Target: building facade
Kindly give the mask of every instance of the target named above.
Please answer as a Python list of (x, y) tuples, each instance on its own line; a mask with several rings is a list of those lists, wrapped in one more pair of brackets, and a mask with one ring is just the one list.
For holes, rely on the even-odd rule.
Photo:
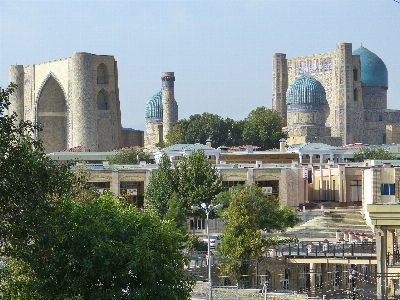
[(272, 108), (278, 111), (286, 124), (285, 128), (289, 136), (287, 140), (288, 145), (311, 142), (319, 142), (337, 146), (355, 143), (381, 144), (398, 142), (398, 126), (400, 122), (400, 111), (387, 109), (388, 72), (385, 63), (375, 54), (363, 46), (353, 51), (352, 43), (337, 43), (335, 51), (292, 58), (287, 58), (285, 53), (274, 53), (273, 59)]
[(36, 138), (41, 139), (45, 148), (46, 153), (50, 153), (80, 146), (86, 147), (94, 151), (105, 151), (128, 146), (143, 146), (143, 131), (122, 128), (118, 84), (118, 75), (117, 62), (113, 56), (101, 55), (96, 55), (88, 53), (74, 53), (71, 57), (43, 63), (24, 66), (20, 65), (10, 66), (9, 80), (19, 85), (16, 91), (10, 98), (9, 112), (16, 112), (19, 120), (38, 122), (44, 130), (35, 132)]

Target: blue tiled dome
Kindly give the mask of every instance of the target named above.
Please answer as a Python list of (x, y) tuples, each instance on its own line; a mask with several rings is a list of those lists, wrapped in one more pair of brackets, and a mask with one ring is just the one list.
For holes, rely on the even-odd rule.
[(353, 55), (359, 55), (361, 64), (361, 80), (363, 85), (367, 85), (380, 86), (388, 87), (388, 72), (385, 64), (377, 55), (366, 48), (362, 46), (361, 47), (353, 51)]
[(326, 104), (326, 95), (325, 90), (321, 83), (313, 77), (308, 74), (303, 74), (291, 83), (286, 93), (286, 103), (289, 104)]
[(159, 92), (149, 99), (146, 105), (145, 118), (146, 116), (146, 123), (157, 123), (162, 122), (163, 109), (162, 108), (162, 93), (161, 91)]

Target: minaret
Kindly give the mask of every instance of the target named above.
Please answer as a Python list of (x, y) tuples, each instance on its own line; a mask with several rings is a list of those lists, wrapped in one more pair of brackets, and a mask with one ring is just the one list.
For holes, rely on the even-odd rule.
[(172, 128), (176, 121), (176, 114), (175, 110), (176, 106), (176, 102), (174, 96), (174, 80), (175, 82), (174, 72), (162, 72), (162, 96), (163, 118), (163, 140), (166, 141), (166, 136), (170, 129)]

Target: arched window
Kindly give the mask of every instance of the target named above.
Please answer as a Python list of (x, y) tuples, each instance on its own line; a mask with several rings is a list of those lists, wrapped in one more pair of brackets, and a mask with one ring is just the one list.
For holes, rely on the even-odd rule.
[(97, 84), (107, 84), (109, 83), (108, 70), (105, 64), (101, 63), (97, 69)]
[(109, 98), (109, 94), (103, 89), (98, 93), (97, 98), (97, 104), (98, 110), (108, 110), (110, 109)]

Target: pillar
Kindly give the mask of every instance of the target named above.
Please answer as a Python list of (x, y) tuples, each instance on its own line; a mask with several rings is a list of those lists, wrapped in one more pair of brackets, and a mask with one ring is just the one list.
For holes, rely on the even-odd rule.
[(116, 169), (112, 171), (111, 187), (110, 188), (111, 192), (116, 195), (119, 195), (119, 173), (117, 169)]
[(316, 278), (317, 264), (315, 263), (310, 263), (310, 288), (311, 296), (315, 296), (316, 294)]
[(322, 294), (325, 296), (328, 290), (328, 264), (326, 263), (321, 263), (322, 282)]
[(9, 96), (10, 104), (8, 110), (9, 115), (14, 112), (17, 114), (17, 122), (24, 120), (24, 69), (23, 65), (11, 65), (9, 71), (9, 81), (14, 83), (18, 85), (18, 86), (14, 93)]
[(384, 299), (386, 292), (386, 285), (387, 279), (386, 275), (387, 271), (386, 261), (387, 257), (387, 232), (386, 228), (381, 226), (377, 226), (376, 231), (376, 241), (377, 263), (377, 299)]
[(71, 106), (70, 115), (72, 118), (72, 145), (67, 145), (70, 147), (84, 146), (96, 151), (98, 150), (97, 133), (97, 117), (96, 102), (93, 98), (93, 77), (92, 54), (88, 53), (74, 53), (72, 56), (71, 85)]

